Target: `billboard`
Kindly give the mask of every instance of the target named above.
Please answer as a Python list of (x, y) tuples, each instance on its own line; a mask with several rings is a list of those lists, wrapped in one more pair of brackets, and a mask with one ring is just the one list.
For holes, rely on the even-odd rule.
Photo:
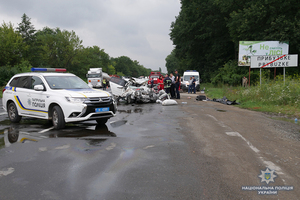
[(264, 55), (265, 56), (276, 56), (281, 55), (288, 54), (289, 46), (288, 42), (270, 41), (240, 41), (239, 44), (239, 51), (238, 66), (250, 66), (251, 62), (251, 56), (260, 56)]

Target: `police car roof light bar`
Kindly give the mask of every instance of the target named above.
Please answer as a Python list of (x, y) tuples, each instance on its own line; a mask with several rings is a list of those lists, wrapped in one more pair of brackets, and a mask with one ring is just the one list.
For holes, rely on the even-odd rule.
[(31, 68), (31, 71), (34, 72), (40, 71), (47, 72), (66, 72), (66, 69), (64, 68)]

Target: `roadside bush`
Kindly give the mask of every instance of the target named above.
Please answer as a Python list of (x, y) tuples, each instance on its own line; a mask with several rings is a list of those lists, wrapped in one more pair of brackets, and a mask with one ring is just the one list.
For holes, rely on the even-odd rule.
[(261, 102), (265, 104), (270, 104), (279, 106), (284, 105), (296, 106), (300, 108), (300, 80), (299, 76), (290, 76), (286, 77), (284, 82), (282, 75), (277, 76), (275, 81), (263, 78), (262, 79), (262, 84), (255, 86), (245, 88), (241, 87), (233, 89), (227, 88), (223, 88), (225, 89), (224, 93), (227, 94), (228, 98), (232, 98), (237, 99), (241, 102), (253, 101), (254, 102)]
[(15, 65), (14, 67), (8, 66), (1, 66), (0, 69), (0, 86), (5, 86), (12, 76), (16, 74), (25, 72), (29, 72), (31, 68), (31, 66), (28, 61), (24, 61), (19, 64), (20, 65)]
[[(238, 66), (236, 60), (231, 60), (226, 63), (225, 63), (223, 67), (218, 69), (218, 72), (216, 76), (211, 79), (212, 84), (220, 86), (223, 85), (237, 86), (241, 86), (242, 84), (242, 79), (245, 75), (248, 79), (249, 73), (249, 68), (244, 66)], [(252, 83), (256, 83), (259, 78), (259, 71), (255, 70), (254, 69), (251, 73), (251, 82), (253, 86), (254, 84)]]

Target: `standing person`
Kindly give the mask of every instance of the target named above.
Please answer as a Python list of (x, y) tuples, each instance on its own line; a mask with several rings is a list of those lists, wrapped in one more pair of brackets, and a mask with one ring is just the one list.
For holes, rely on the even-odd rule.
[(172, 81), (169, 77), (167, 73), (165, 76), (165, 79), (163, 80), (165, 87), (164, 85), (165, 91), (169, 96), (170, 94), (170, 90), (172, 82)]
[(192, 77), (190, 77), (188, 89), (188, 94), (191, 93), (192, 93), (193, 86), (192, 83), (193, 85), (193, 81)]
[(153, 78), (150, 78), (151, 89), (152, 87), (153, 89), (154, 82)]
[(170, 73), (170, 78), (172, 81), (170, 89), (171, 98), (175, 98), (175, 76), (174, 78), (173, 73)]
[(175, 85), (176, 95), (176, 99), (180, 99), (179, 86), (180, 88), (180, 75), (179, 75), (177, 70), (175, 68)]
[(102, 84), (103, 82), (103, 90), (106, 90), (106, 79), (104, 77)]
[(192, 86), (193, 90), (191, 90), (191, 94), (194, 90), (194, 94), (196, 94), (196, 80), (194, 76), (192, 78)]
[(158, 90), (163, 90), (164, 89), (164, 85), (163, 81), (162, 77), (163, 78), (161, 75), (157, 81), (158, 85)]
[(242, 85), (243, 87), (247, 87), (248, 81), (248, 79), (244, 76), (242, 80)]

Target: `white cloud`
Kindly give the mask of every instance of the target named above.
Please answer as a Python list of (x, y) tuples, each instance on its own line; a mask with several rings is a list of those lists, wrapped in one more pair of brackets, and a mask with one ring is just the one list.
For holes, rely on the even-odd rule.
[(90, 0), (83, 1), (79, 0), (30, 0), (26, 1), (20, 0), (0, 0), (0, 20), (6, 22), (12, 22), (16, 28), (21, 21), (21, 18), (24, 13), (31, 18), (32, 23), (36, 29), (41, 29), (46, 26), (53, 28), (57, 27), (71, 31), (73, 29), (83, 42), (83, 46), (98, 46), (112, 57), (118, 57), (124, 55), (129, 57), (133, 60), (137, 60), (144, 67), (156, 70), (160, 67), (165, 71), (165, 57), (170, 54), (173, 48), (172, 43), (169, 36), (171, 23), (179, 13), (180, 9), (180, 2), (177, 0)]

